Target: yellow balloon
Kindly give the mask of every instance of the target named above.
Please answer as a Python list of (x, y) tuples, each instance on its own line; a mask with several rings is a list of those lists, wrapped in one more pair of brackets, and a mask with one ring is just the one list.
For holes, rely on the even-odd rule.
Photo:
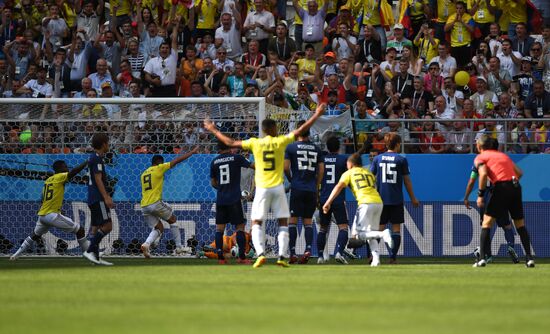
[(470, 79), (470, 74), (465, 71), (460, 71), (455, 74), (455, 81), (458, 86), (465, 86), (469, 83)]

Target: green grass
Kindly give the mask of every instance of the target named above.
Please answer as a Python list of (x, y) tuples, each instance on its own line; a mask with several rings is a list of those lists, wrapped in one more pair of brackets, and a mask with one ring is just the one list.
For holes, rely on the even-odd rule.
[(371, 268), (359, 261), (356, 265), (313, 265), (279, 268), (270, 263), (259, 269), (237, 265), (219, 266), (205, 260), (157, 259), (147, 261), (140, 259), (114, 259), (115, 267), (90, 266), (84, 259), (24, 258), (14, 263), (0, 258), (0, 333), (118, 333), (279, 333), (396, 333), (548, 333), (550, 324), (550, 261), (538, 261), (535, 269), (509, 263), (502, 259), (486, 268), (471, 268), (472, 261), (447, 259), (404, 259), (400, 265)]

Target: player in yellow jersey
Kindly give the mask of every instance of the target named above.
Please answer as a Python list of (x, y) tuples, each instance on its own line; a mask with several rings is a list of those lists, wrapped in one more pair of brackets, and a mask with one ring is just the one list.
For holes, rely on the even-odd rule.
[(204, 120), (204, 127), (216, 136), (216, 138), (229, 147), (240, 148), (251, 151), (255, 161), (255, 176), (256, 190), (251, 212), (252, 225), (251, 232), (253, 244), (258, 257), (253, 266), (257, 268), (265, 264), (264, 246), (265, 236), (261, 226), (270, 211), (278, 221), (279, 228), (278, 237), (278, 253), (279, 257), (277, 264), (283, 267), (288, 267), (288, 263), (285, 258), (288, 250), (289, 240), (288, 219), (290, 215), (283, 184), (284, 178), (284, 157), (286, 146), (294, 141), (296, 137), (307, 131), (324, 112), (326, 105), (320, 104), (311, 118), (295, 130), (286, 135), (278, 135), (277, 122), (271, 119), (262, 120), (262, 130), (266, 135), (262, 138), (253, 138), (243, 141), (235, 140), (221, 133), (210, 120)]
[(348, 157), (347, 164), (348, 170), (342, 175), (338, 183), (332, 191), (328, 199), (323, 206), (323, 212), (326, 214), (330, 211), (331, 205), (334, 200), (346, 187), (350, 187), (358, 203), (352, 229), (352, 235), (357, 235), (359, 239), (368, 242), (373, 257), (371, 266), (380, 266), (380, 260), (377, 240), (381, 238), (393, 249), (393, 242), (389, 228), (382, 232), (378, 231), (380, 219), (383, 207), (383, 202), (376, 188), (375, 176), (367, 168), (363, 168), (362, 162), (360, 154), (356, 153)]
[(141, 246), (141, 250), (145, 258), (150, 258), (150, 246), (160, 240), (164, 229), (161, 219), (164, 220), (170, 224), (170, 230), (176, 244), (176, 254), (183, 251), (179, 227), (175, 224), (177, 220), (170, 207), (162, 201), (162, 194), (165, 172), (187, 159), (199, 150), (197, 146), (193, 150), (177, 157), (170, 162), (164, 163), (164, 158), (160, 155), (154, 155), (152, 159), (152, 165), (143, 172), (140, 178), (142, 187), (142, 195), (141, 206), (145, 221), (152, 230), (146, 240)]
[(33, 232), (23, 242), (19, 249), (10, 258), (10, 260), (16, 260), (25, 252), (37, 241), (53, 227), (60, 229), (67, 232), (74, 233), (81, 248), (84, 252), (88, 249), (89, 243), (85, 236), (84, 228), (69, 218), (61, 214), (61, 209), (64, 197), (65, 184), (87, 166), (88, 160), (69, 171), (65, 161), (59, 160), (53, 163), (54, 175), (50, 176), (44, 183), (42, 195), (42, 204), (38, 214), (39, 217)]

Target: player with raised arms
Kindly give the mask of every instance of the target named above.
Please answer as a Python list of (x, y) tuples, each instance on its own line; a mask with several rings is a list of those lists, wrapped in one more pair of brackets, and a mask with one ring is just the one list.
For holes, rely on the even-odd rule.
[(261, 226), (270, 210), (278, 221), (279, 229), (278, 235), (279, 253), (277, 264), (283, 267), (289, 267), (288, 263), (284, 257), (287, 253), (289, 240), (288, 221), (290, 214), (283, 184), (284, 178), (284, 153), (287, 146), (294, 141), (296, 137), (309, 129), (324, 112), (326, 105), (320, 104), (311, 118), (306, 121), (302, 126), (286, 135), (278, 135), (277, 122), (271, 119), (263, 120), (261, 126), (265, 136), (261, 138), (253, 138), (243, 141), (235, 140), (221, 133), (209, 119), (204, 121), (204, 127), (213, 134), (228, 147), (245, 149), (251, 151), (255, 159), (255, 176), (256, 190), (251, 213), (252, 224), (251, 233), (254, 246), (258, 256), (253, 266), (255, 268), (261, 267), (266, 261), (264, 246), (265, 236)]
[[(480, 238), (480, 260), (473, 265), (475, 267), (485, 267), (487, 263), (486, 259), (487, 251), (490, 247), (490, 230), (496, 218), (501, 218), (510, 215), (513, 221), (523, 246), (526, 256), (525, 266), (534, 268), (535, 264), (531, 251), (531, 246), (529, 234), (525, 226), (522, 198), (522, 190), (519, 181), (523, 173), (506, 154), (492, 148), (492, 143), (489, 136), (483, 135), (476, 140), (477, 149), (481, 153), (474, 159), (474, 166), (479, 170), (479, 183), (477, 203), (477, 207), (485, 207)], [(493, 184), (490, 200), (485, 204), (484, 196), (487, 189), (487, 183), (488, 179)]]
[(74, 233), (80, 246), (83, 251), (87, 250), (89, 246), (89, 242), (86, 238), (84, 228), (68, 217), (61, 214), (61, 208), (63, 203), (65, 188), (65, 184), (86, 167), (89, 161), (85, 161), (69, 171), (65, 162), (61, 160), (57, 160), (53, 164), (54, 175), (47, 178), (44, 183), (42, 194), (42, 204), (38, 214), (39, 217), (33, 232), (23, 242), (20, 247), (10, 258), (10, 260), (16, 260), (36, 242), (53, 227), (67, 232)]
[(178, 156), (172, 161), (165, 163), (164, 158), (160, 155), (153, 155), (151, 166), (142, 173), (140, 179), (142, 187), (142, 198), (140, 203), (145, 222), (152, 229), (146, 240), (141, 246), (141, 250), (145, 258), (150, 258), (150, 246), (158, 241), (162, 236), (164, 229), (161, 219), (164, 220), (170, 224), (170, 230), (176, 244), (176, 253), (182, 252), (182, 247), (180, 230), (176, 223), (177, 219), (173, 212), (172, 208), (162, 201), (162, 195), (164, 180), (164, 174), (169, 170), (173, 168), (180, 163), (186, 160), (198, 151), (198, 145), (189, 152)]
[(211, 163), (210, 168), (211, 185), (217, 190), (216, 205), (216, 222), (215, 245), (219, 264), (228, 264), (224, 255), (224, 234), (227, 223), (235, 226), (236, 232), (236, 241), (239, 251), (237, 263), (242, 264), (251, 264), (250, 260), (246, 259), (246, 238), (244, 229), (246, 224), (246, 219), (243, 212), (241, 197), (241, 168), (254, 168), (255, 165), (241, 155), (232, 153), (230, 148), (220, 140), (218, 143), (219, 155), (214, 158)]
[(338, 196), (346, 187), (350, 187), (358, 203), (354, 221), (355, 230), (353, 232), (360, 239), (368, 242), (371, 249), (373, 259), (372, 260), (371, 266), (375, 267), (380, 265), (380, 258), (378, 248), (378, 239), (382, 238), (387, 243), (392, 247), (393, 243), (389, 229), (382, 231), (378, 231), (379, 223), (383, 207), (382, 200), (376, 189), (375, 178), (373, 174), (367, 169), (363, 167), (361, 156), (356, 153), (348, 157), (347, 162), (348, 171), (344, 172), (328, 198), (322, 208), (324, 214), (328, 214), (331, 209), (331, 205)]
[(416, 198), (414, 193), (407, 159), (398, 153), (401, 149), (401, 137), (396, 133), (388, 133), (384, 135), (384, 140), (387, 151), (375, 157), (371, 165), (371, 172), (375, 175), (377, 180), (376, 184), (384, 205), (380, 221), (380, 230), (384, 229), (388, 223), (391, 223), (392, 233), (393, 247), (390, 247), (390, 263), (395, 264), (397, 254), (399, 250), (401, 242), (401, 226), (404, 222), (404, 205), (403, 186), (404, 184), (414, 207), (419, 207), (419, 202)]
[(91, 213), (91, 220), (92, 230), (96, 230), (90, 241), (90, 245), (87, 251), (83, 252), (83, 256), (95, 263), (106, 265), (111, 265), (113, 264), (100, 258), (99, 253), (99, 246), (102, 239), (112, 231), (112, 223), (110, 211), (114, 206), (113, 201), (107, 189), (107, 178), (103, 158), (109, 149), (109, 139), (107, 135), (103, 133), (97, 133), (92, 136), (91, 144), (94, 151), (90, 156), (88, 162), (88, 175), (89, 179), (88, 186), (88, 203)]
[[(297, 236), (297, 227), (298, 219), (302, 218), (305, 237), (305, 250), (299, 262), (301, 264), (306, 264), (311, 256), (311, 247), (313, 240), (313, 231), (312, 218), (316, 208), (318, 200), (318, 191), (324, 171), (324, 164), (322, 160), (322, 153), (320, 149), (309, 140), (310, 133), (308, 129), (298, 136), (297, 141), (287, 146), (285, 153), (284, 170), (288, 180), (291, 182), (290, 189), (290, 200), (289, 239), (290, 263), (296, 263), (298, 260), (295, 251)], [(298, 122), (297, 127), (301, 126), (306, 122), (302, 120)]]
[[(496, 218), (497, 226), (502, 228), (507, 242), (507, 251), (512, 260), (513, 263), (519, 263), (519, 259), (514, 247), (515, 240), (512, 225), (508, 217)], [(468, 199), (470, 194), (479, 175), (478, 168), (474, 165), (472, 168), (465, 192), (464, 201), (465, 206), (469, 209), (471, 208)], [(488, 183), (484, 197), (484, 202), (486, 203), (490, 201), (490, 197), (492, 186), (489, 181)], [(498, 140), (489, 137), (492, 149), (497, 150), (499, 145)], [(486, 260), (488, 263), (492, 261), (492, 252), (490, 246), (486, 251)], [(480, 257), (479, 247), (474, 250), (474, 254), (476, 257), (476, 262), (482, 259)], [(480, 212), (481, 222), (483, 221), (484, 207), (480, 207)]]
[[(341, 192), (334, 200), (328, 213), (320, 212), (320, 228), (317, 237), (318, 257), (317, 264), (325, 263), (324, 250), (326, 243), (326, 239), (333, 216), (339, 229), (337, 239), (335, 260), (340, 263), (347, 264), (347, 260), (342, 256), (348, 240), (348, 218), (345, 201), (345, 192)], [(329, 137), (326, 143), (328, 153), (323, 156), (324, 170), (322, 180), (320, 187), (320, 196), (319, 196), (321, 208), (326, 202), (335, 186), (347, 169), (347, 161), (348, 155), (339, 154), (340, 146), (340, 140), (336, 137)]]

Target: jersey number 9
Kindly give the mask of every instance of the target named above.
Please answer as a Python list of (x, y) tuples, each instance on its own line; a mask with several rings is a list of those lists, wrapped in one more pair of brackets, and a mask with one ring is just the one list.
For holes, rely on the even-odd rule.
[(150, 190), (152, 189), (152, 185), (151, 174), (147, 174), (143, 176), (143, 183), (145, 186), (144, 190)]

